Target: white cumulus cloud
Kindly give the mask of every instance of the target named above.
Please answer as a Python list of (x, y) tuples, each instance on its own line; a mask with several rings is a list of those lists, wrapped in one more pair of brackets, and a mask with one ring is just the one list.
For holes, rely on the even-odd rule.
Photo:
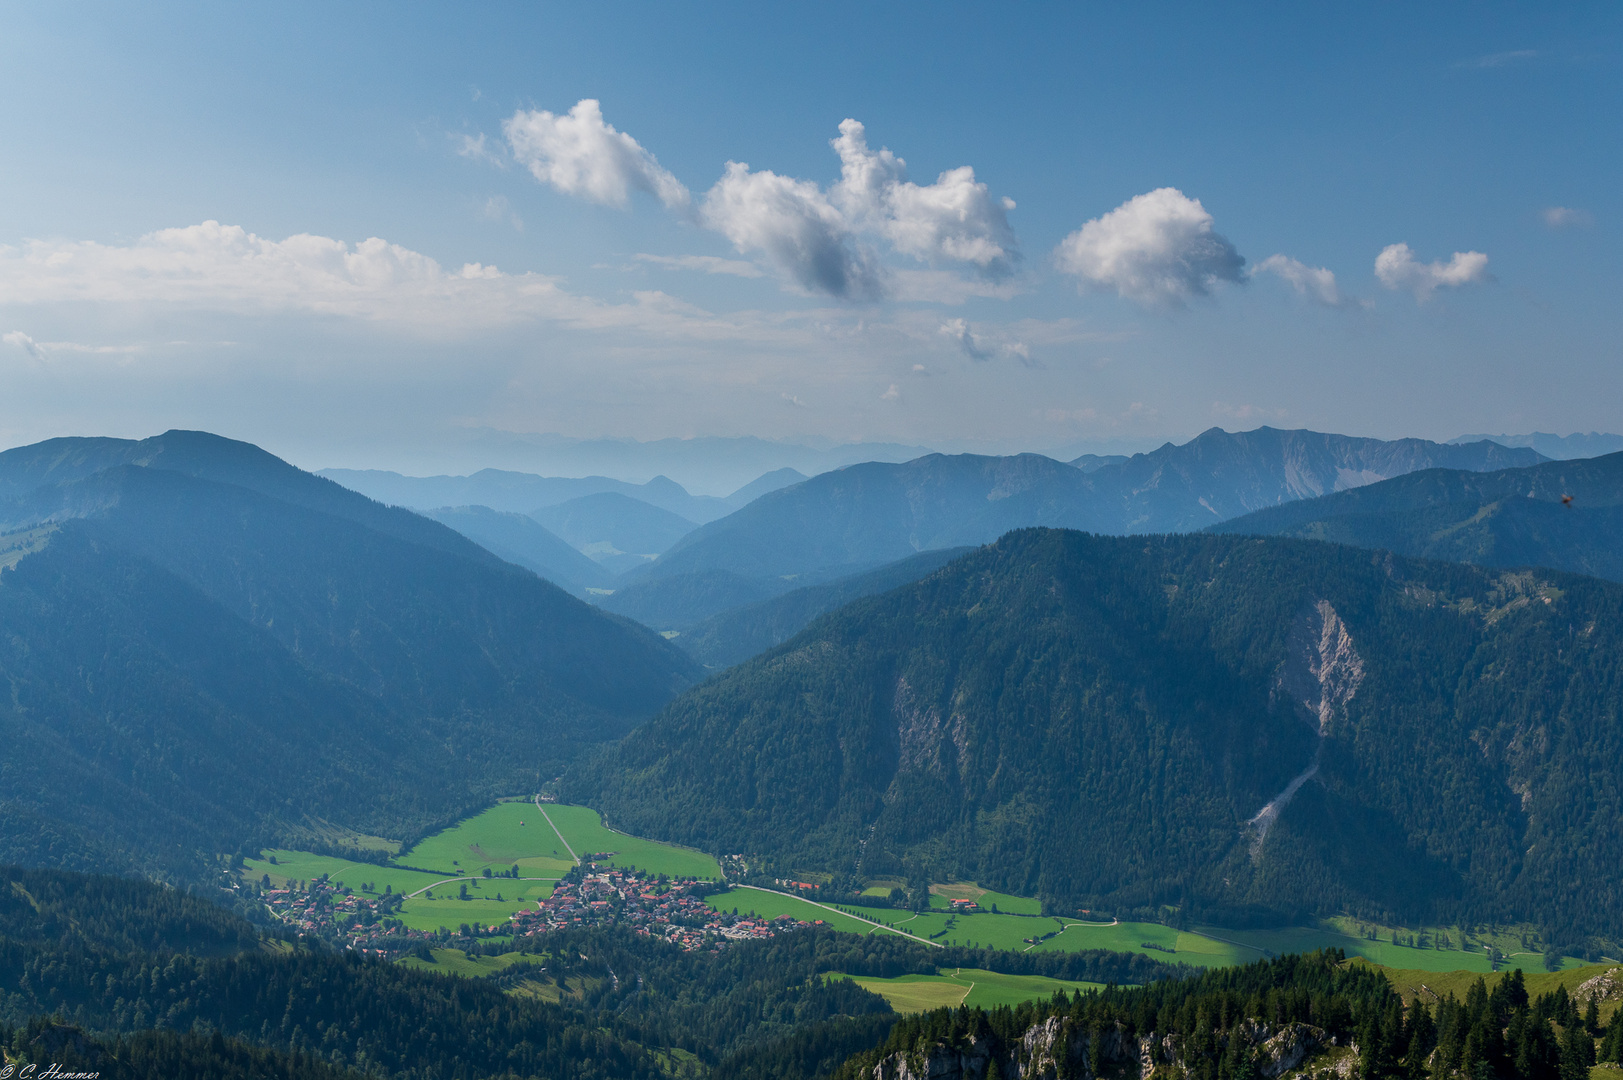
[[(1001, 295), (1021, 255), (1007, 216), (1015, 204), (1008, 198), (995, 198), (968, 165), (948, 170), (927, 186), (907, 179), (905, 161), (887, 149), (870, 149), (862, 123), (848, 118), (831, 144), (841, 160), (841, 179), (829, 187), (731, 160), (690, 219), (726, 237), (740, 254), (761, 256), (797, 290), (851, 300), (910, 299), (926, 284), (931, 294), (952, 295), (955, 303), (970, 295)], [(584, 98), (562, 116), (544, 110), (518, 111), (502, 125), (511, 155), (540, 181), (566, 193), (610, 206), (626, 206), (634, 189), (651, 193), (673, 211), (690, 214), (693, 200), (688, 190), (630, 135), (606, 123), (598, 101)], [(881, 251), (930, 264), (973, 267), (981, 281), (956, 288), (922, 279), (901, 283), (880, 262)], [(684, 263), (687, 268), (751, 276), (736, 260), (719, 260), (712, 266)], [(461, 152), (473, 158), (489, 154), (481, 139), (464, 136)], [(942, 274), (942, 270), (915, 270), (913, 274)]]
[(1417, 300), (1424, 302), (1439, 288), (1450, 288), (1488, 280), (1488, 255), (1475, 251), (1455, 252), (1449, 262), (1420, 263), (1406, 243), (1396, 243), (1384, 248), (1375, 261), (1375, 274), (1384, 286), (1390, 289), (1407, 289), (1413, 292)]
[(1078, 277), (1084, 286), (1113, 290), (1123, 297), (1148, 305), (1180, 306), (1192, 297), (1206, 295), (1220, 282), (1242, 282), (1244, 261), (1231, 243), (1213, 229), (1213, 219), (1200, 202), (1174, 188), (1166, 187), (1139, 195), (1066, 237), (1055, 253), (1060, 270)]
[(769, 170), (753, 171), (744, 163), (728, 162), (723, 176), (705, 196), (701, 214), (703, 223), (728, 238), (740, 253), (760, 252), (802, 289), (847, 299), (877, 299), (885, 293), (882, 271), (872, 255), (858, 244), (847, 220), (816, 183), (779, 175)]
[(562, 116), (543, 110), (519, 111), (502, 123), (514, 159), (526, 166), (536, 179), (564, 193), (614, 207), (626, 207), (632, 189), (652, 194), (673, 211), (686, 208), (691, 200), (688, 190), (633, 138), (604, 122), (599, 101), (584, 98)]
[(1275, 274), (1287, 283), (1300, 295), (1306, 296), (1329, 307), (1339, 307), (1344, 305), (1345, 299), (1340, 292), (1334, 273), (1326, 268), (1315, 268), (1283, 254), (1275, 254), (1263, 260), (1254, 267), (1253, 274), (1268, 273)]
[(971, 264), (988, 277), (998, 279), (1011, 273), (1019, 257), (1016, 239), (1007, 219), (1007, 211), (1015, 207), (1012, 199), (993, 199), (986, 184), (976, 181), (973, 167), (963, 166), (942, 172), (934, 183), (923, 187), (907, 180), (905, 161), (884, 148), (874, 152), (867, 144), (864, 125), (851, 118), (840, 123), (840, 136), (830, 142), (842, 161), (842, 177), (830, 193), (854, 224), (882, 235), (900, 253), (929, 263), (958, 262)]

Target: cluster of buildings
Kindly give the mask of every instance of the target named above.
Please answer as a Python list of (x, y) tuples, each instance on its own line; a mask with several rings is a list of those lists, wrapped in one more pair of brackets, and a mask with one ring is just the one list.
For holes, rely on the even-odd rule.
[(435, 940), (437, 935), (424, 931), (410, 930), (391, 914), (400, 902), (399, 896), (385, 895), (369, 897), (332, 884), (323, 879), (316, 879), (302, 889), (263, 889), (257, 896), (287, 928), (337, 941), (344, 947), (391, 957), (400, 955), (421, 943)]
[[(641, 934), (658, 937), (686, 949), (720, 948), (729, 942), (770, 938), (807, 924), (786, 914), (772, 919), (718, 912), (703, 900), (705, 884), (693, 879), (671, 881), (632, 871), (591, 866), (580, 880), (560, 882), (551, 896), (515, 913), (504, 924), (463, 926), (451, 936), (521, 935), (588, 926), (624, 925)], [(254, 894), (288, 929), (326, 939), (341, 947), (394, 959), (425, 944), (445, 943), (447, 933), (409, 929), (394, 915), (404, 898), (396, 894), (367, 895), (318, 877), (298, 888), (260, 888)]]
[(770, 920), (719, 912), (705, 903), (696, 880), (664, 881), (635, 872), (593, 868), (579, 883), (561, 882), (548, 900), (537, 901), (537, 910), (516, 912), (511, 921), (515, 934), (597, 925), (623, 924), (642, 934), (659, 937), (687, 949), (718, 948), (731, 941), (769, 938), (807, 924), (786, 914)]

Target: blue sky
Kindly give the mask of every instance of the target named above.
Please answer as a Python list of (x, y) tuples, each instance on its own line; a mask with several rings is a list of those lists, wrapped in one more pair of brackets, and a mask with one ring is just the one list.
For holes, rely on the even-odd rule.
[[(884, 440), (987, 450), (1141, 447), (1221, 427), (1294, 426), (1385, 436), (1619, 428), (1618, 5), (1111, 6), (1055, 5), (496, 5), (4, 5), (0, 22), (0, 442), (198, 426), (257, 441), (306, 465), (457, 466), (451, 447), (470, 430), (645, 438), (708, 435)], [(844, 182), (834, 141), (849, 118), (865, 129), (845, 156), (870, 182)]]

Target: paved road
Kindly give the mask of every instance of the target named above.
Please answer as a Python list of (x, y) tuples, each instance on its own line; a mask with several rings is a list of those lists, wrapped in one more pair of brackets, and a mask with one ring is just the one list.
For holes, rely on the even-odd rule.
[[(504, 880), (496, 878), (487, 879), (481, 875), (475, 876), (448, 878), (441, 881), (437, 881), (414, 892), (404, 895), (404, 899), (414, 898), (440, 885), (462, 881), (489, 880)], [(532, 877), (530, 878), (508, 879), (509, 880), (534, 881), (557, 881), (561, 879), (555, 878)]]
[[(887, 924), (859, 916), (851, 915), (850, 913), (823, 903), (807, 900), (802, 897), (794, 897), (801, 901), (843, 916), (855, 919), (921, 943), (940, 948), (944, 948), (942, 944), (908, 934)], [(753, 890), (775, 895), (794, 895), (767, 888), (744, 885), (737, 885), (732, 888)]]
[(569, 853), (573, 861), (578, 865), (581, 861), (561, 832), (552, 821), (541, 803), (537, 793), (534, 800), (537, 808)]

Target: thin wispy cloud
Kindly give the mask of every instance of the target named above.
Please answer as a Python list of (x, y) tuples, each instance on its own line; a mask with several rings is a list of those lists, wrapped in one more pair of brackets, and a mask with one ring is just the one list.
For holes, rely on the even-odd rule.
[(1594, 216), (1588, 210), (1561, 206), (1552, 206), (1541, 211), (1540, 218), (1546, 226), (1553, 229), (1560, 229), (1592, 226), (1595, 222)]
[(666, 256), (643, 253), (633, 255), (634, 260), (671, 269), (691, 270), (709, 274), (715, 274), (749, 278), (760, 278), (766, 275), (756, 264), (741, 260), (734, 260), (713, 256), (690, 255), (684, 256)]
[(1459, 62), (1456, 67), (1479, 69), (1491, 69), (1526, 63), (1538, 58), (1540, 54), (1538, 50), (1525, 49), (1494, 53)]
[(1029, 345), (1017, 340), (993, 341), (974, 331), (966, 319), (959, 318), (943, 321), (938, 330), (939, 334), (952, 340), (964, 355), (976, 362), (988, 362), (999, 356), (1014, 360), (1028, 367), (1040, 366), (1034, 362)]
[(521, 217), (514, 211), (508, 198), (502, 195), (495, 195), (487, 198), (478, 206), (478, 216), (483, 220), (507, 224), (517, 231), (523, 232), (524, 223)]
[(502, 168), (507, 168), (507, 160), (498, 143), (492, 143), (484, 133), (473, 135), (459, 133), (451, 135), (457, 155)]
[(28, 335), (20, 331), (12, 331), (0, 336), (0, 342), (19, 350), (36, 362), (44, 363), (46, 359), (45, 349)]
[(1342, 307), (1348, 302), (1340, 291), (1334, 273), (1327, 268), (1310, 266), (1294, 258), (1281, 254), (1275, 254), (1263, 260), (1253, 268), (1252, 275), (1267, 273), (1278, 277), (1291, 287), (1297, 294), (1308, 298), (1328, 307)]

